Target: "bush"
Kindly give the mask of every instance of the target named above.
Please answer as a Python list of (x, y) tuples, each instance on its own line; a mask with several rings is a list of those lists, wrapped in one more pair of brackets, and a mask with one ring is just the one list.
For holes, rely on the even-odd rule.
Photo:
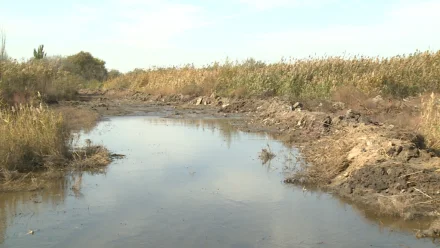
[(104, 61), (97, 58), (93, 57), (90, 53), (81, 51), (77, 54), (69, 56), (66, 59), (67, 64), (70, 64), (65, 69), (73, 73), (82, 76), (86, 80), (93, 80), (104, 81), (107, 77), (108, 73)]
[(122, 73), (120, 71), (113, 69), (109, 71), (107, 77), (108, 80), (111, 80), (116, 78), (122, 75)]
[(31, 60), (27, 62), (19, 62), (11, 60), (0, 62), (0, 98), (11, 104), (24, 103), (33, 100), (39, 91), (42, 98), (48, 101), (73, 99), (81, 85), (85, 84), (85, 80), (81, 77), (64, 70), (62, 59), (54, 59), (46, 58), (38, 60)]

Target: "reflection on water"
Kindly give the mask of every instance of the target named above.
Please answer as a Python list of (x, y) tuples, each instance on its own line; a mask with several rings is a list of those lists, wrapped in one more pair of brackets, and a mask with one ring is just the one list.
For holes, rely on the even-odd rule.
[[(27, 220), (31, 219), (35, 215), (46, 210), (46, 206), (54, 207), (63, 204), (67, 191), (68, 181), (66, 176), (52, 175), (56, 180), (48, 180), (45, 186), (47, 190), (35, 192), (15, 193), (0, 193), (0, 243), (3, 243), (4, 239), (7, 238), (6, 233), (7, 226), (20, 224), (23, 228), (24, 226), (22, 234), (27, 232)], [(44, 203), (44, 207), (41, 203)], [(17, 235), (21, 235), (18, 232)]]
[[(229, 149), (233, 140), (240, 140), (240, 132), (231, 124), (229, 120), (223, 119), (172, 119), (172, 120), (164, 118), (155, 118), (153, 119), (146, 119), (145, 121), (155, 125), (172, 125), (178, 124), (185, 127), (189, 127), (204, 131), (210, 131), (213, 135), (217, 130), (219, 134), (223, 139), (226, 143)], [(265, 138), (269, 137), (265, 134), (254, 134), (255, 137), (260, 137)]]
[[(238, 132), (226, 122), (211, 120), (180, 120), (139, 117), (116, 117), (100, 123), (91, 133), (81, 135), (97, 143), (103, 143), (112, 150), (127, 155), (125, 159), (114, 162), (104, 174), (85, 173), (68, 175), (58, 180), (53, 180), (53, 185), (44, 191), (4, 195), (0, 196), (0, 215), (1, 247), (219, 247), (245, 248), (250, 247), (434, 247), (430, 240), (416, 240), (411, 234), (401, 231), (404, 226), (384, 221), (384, 225), (394, 224), (393, 230), (380, 228), (382, 224), (360, 208), (355, 208), (327, 194), (282, 184), (283, 172), (296, 164), (296, 151), (284, 147), (281, 143), (271, 140), (264, 134), (249, 134)], [(258, 157), (258, 152), (269, 144), (276, 157), (266, 165), (262, 165)], [(27, 235), (28, 230), (36, 230), (35, 235)]]

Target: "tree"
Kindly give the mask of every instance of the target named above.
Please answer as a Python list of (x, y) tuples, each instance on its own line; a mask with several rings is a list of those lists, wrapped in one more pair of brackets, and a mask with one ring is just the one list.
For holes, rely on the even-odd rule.
[(46, 53), (44, 51), (44, 45), (40, 45), (38, 48), (38, 50), (34, 49), (34, 58), (38, 60), (40, 59), (44, 59), (42, 58), (46, 57)]
[(8, 58), (8, 56), (6, 50), (6, 35), (4, 31), (0, 30), (0, 61), (7, 60)]
[(113, 69), (109, 71), (108, 74), (107, 79), (110, 80), (118, 77), (123, 74), (119, 71), (115, 69)]
[(66, 57), (67, 65), (67, 70), (80, 75), (87, 80), (97, 80), (102, 82), (107, 78), (108, 72), (105, 66), (105, 62), (102, 60), (94, 57), (88, 52), (84, 52), (82, 51), (77, 54)]

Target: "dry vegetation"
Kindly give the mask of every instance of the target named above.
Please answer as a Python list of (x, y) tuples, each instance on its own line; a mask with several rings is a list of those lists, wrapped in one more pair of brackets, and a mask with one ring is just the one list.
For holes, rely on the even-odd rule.
[(111, 157), (109, 156), (110, 152), (104, 147), (100, 146), (93, 146), (89, 144), (86, 147), (74, 150), (72, 153), (73, 161), (72, 165), (77, 169), (81, 169), (82, 170), (87, 169), (91, 169), (103, 167), (107, 165), (111, 162)]
[(39, 107), (25, 106), (14, 107), (6, 109), (0, 110), (0, 131), (2, 135), (0, 137), (0, 168), (4, 170), (13, 171), (31, 171), (42, 166), (49, 160), (55, 160), (58, 158), (64, 158), (68, 152), (68, 140), (70, 135), (64, 124), (63, 118), (59, 115), (47, 109), (40, 105)]
[(424, 135), (427, 146), (436, 149), (440, 149), (440, 100), (433, 92), (430, 97), (423, 99), (422, 108), (420, 128), (421, 131)]
[(37, 92), (40, 92), (44, 100), (50, 102), (65, 99), (74, 99), (78, 88), (86, 82), (79, 76), (71, 73), (63, 69), (63, 64), (61, 59), (45, 59), (43, 60), (32, 60), (28, 62), (19, 62), (11, 60), (0, 61), (0, 97), (8, 104), (27, 103), (36, 100)]
[(262, 149), (262, 150), (259, 155), (259, 159), (262, 161), (263, 165), (268, 163), (270, 161), (275, 157), (275, 155), (271, 150), (269, 145), (267, 145), (267, 149)]
[(71, 166), (81, 169), (89, 168), (106, 165), (110, 163), (110, 152), (103, 147), (89, 146), (85, 148), (72, 150), (72, 141), (71, 130), (64, 120), (63, 115), (47, 108), (40, 104), (37, 108), (30, 105), (19, 105), (15, 107), (5, 107), (0, 110), (0, 154), (0, 190), (22, 189), (21, 185), (23, 181), (32, 177), (32, 173), (50, 169), (66, 168), (67, 166)]
[(11, 59), (0, 59), (0, 99), (9, 104), (28, 103), (36, 100), (37, 92), (41, 93), (41, 98), (37, 99), (50, 103), (62, 100), (70, 100), (76, 97), (79, 89), (89, 88), (94, 89), (99, 89), (106, 78), (108, 73), (104, 61), (93, 57), (90, 53), (84, 52), (66, 57), (45, 57), (38, 59), (31, 59), (27, 61), (19, 61)]
[(72, 131), (77, 131), (82, 128), (89, 129), (97, 122), (98, 115), (92, 111), (82, 110), (76, 110), (66, 107), (53, 111), (44, 106), (43, 103), (57, 103), (62, 100), (71, 100), (77, 97), (79, 88), (99, 88), (107, 77), (107, 71), (104, 61), (94, 57), (89, 53), (83, 52), (67, 57), (46, 57), (43, 44), (34, 53), (34, 57), (26, 61), (19, 61), (11, 59), (6, 53), (6, 37), (2, 32), (0, 48), (0, 169), (0, 189), (19, 187), (20, 183), (26, 179), (32, 177), (34, 172), (46, 169), (62, 168), (68, 165), (83, 167), (92, 167), (92, 163), (101, 166), (110, 162), (109, 152), (105, 148), (95, 149), (89, 147), (79, 150), (72, 151)]
[(157, 68), (145, 70), (136, 70), (109, 80), (104, 85), (105, 89), (131, 90), (151, 93), (172, 94), (181, 93), (185, 94), (204, 95), (214, 92), (222, 96), (285, 96), (293, 98), (328, 98), (339, 87), (353, 86), (366, 94), (378, 94), (404, 97), (420, 93), (440, 90), (440, 51), (436, 52), (419, 52), (405, 56), (398, 56), (390, 58), (373, 58), (359, 57), (349, 58), (333, 57), (314, 59), (284, 61), (273, 64), (267, 64), (250, 59), (242, 63), (235, 63), (227, 62), (221, 65), (217, 63), (201, 68), (191, 66), (167, 68)]

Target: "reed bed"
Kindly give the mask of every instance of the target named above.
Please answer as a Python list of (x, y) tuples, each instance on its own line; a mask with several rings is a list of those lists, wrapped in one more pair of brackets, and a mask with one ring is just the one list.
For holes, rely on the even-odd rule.
[(111, 79), (104, 83), (104, 89), (111, 90), (129, 90), (149, 93), (168, 94), (206, 95), (214, 92), (219, 95), (226, 96), (285, 96), (295, 98), (329, 98), (333, 92), (339, 88), (348, 86), (357, 88), (366, 94), (379, 94), (400, 97), (405, 97), (431, 91), (438, 92), (440, 88), (440, 51), (434, 52), (427, 51), (388, 58), (354, 57), (350, 58), (338, 57), (332, 57), (284, 60), (278, 63), (268, 64), (251, 59), (241, 62), (234, 62), (216, 63), (200, 68), (190, 66), (162, 68), (155, 68), (143, 70), (138, 69)]

